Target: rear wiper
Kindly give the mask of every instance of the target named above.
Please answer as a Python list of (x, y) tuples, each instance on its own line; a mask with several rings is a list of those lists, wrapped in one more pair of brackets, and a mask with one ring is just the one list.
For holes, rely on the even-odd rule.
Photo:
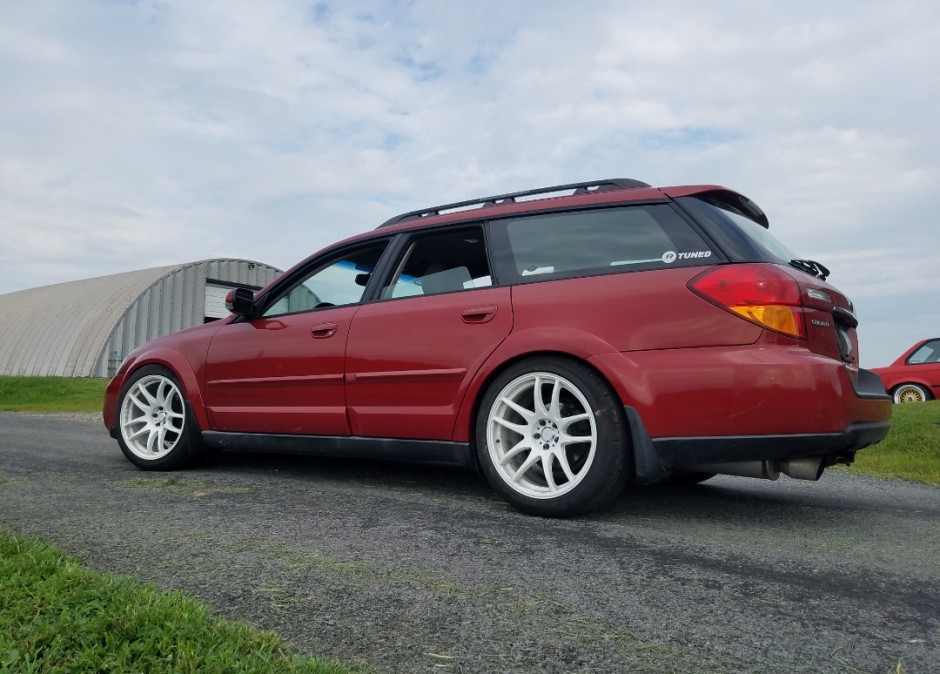
[(805, 272), (818, 277), (825, 281), (830, 274), (830, 270), (820, 263), (813, 260), (805, 259), (793, 259), (789, 261), (790, 265)]

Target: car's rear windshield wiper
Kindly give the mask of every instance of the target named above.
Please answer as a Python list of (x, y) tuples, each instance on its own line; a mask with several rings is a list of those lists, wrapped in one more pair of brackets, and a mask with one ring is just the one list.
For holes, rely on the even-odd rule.
[(818, 277), (825, 281), (830, 274), (830, 270), (820, 263), (813, 260), (805, 259), (793, 259), (788, 262), (789, 264), (794, 267), (810, 274)]

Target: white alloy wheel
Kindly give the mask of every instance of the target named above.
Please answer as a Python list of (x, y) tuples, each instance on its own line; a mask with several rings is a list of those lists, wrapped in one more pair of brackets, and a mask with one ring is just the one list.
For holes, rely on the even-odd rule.
[(163, 374), (149, 374), (135, 381), (126, 392), (121, 403), (119, 422), (121, 435), (128, 450), (137, 457), (146, 461), (156, 461), (168, 455), (183, 441), (186, 421), (186, 415), (183, 397), (176, 383)]
[(572, 491), (589, 473), (597, 451), (598, 441), (597, 423), (590, 404), (583, 393), (569, 379), (550, 372), (538, 371), (524, 374), (511, 381), (500, 391), (491, 405), (486, 424), (487, 447), (492, 465), (501, 480), (512, 490), (526, 497), (537, 499), (552, 499)]
[(894, 400), (895, 404), (917, 402), (924, 402), (927, 398), (927, 392), (921, 387), (914, 384), (903, 384), (894, 391)]

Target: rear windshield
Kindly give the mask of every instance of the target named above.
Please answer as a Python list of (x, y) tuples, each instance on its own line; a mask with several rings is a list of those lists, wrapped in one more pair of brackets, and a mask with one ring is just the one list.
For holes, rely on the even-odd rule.
[(652, 204), (524, 217), (493, 222), (493, 232), (499, 238), (505, 238), (505, 245), (497, 245), (497, 249), (510, 251), (505, 260), (510, 282), (531, 281), (554, 278), (592, 275), (715, 263), (714, 252), (670, 205)]
[(680, 206), (694, 217), (729, 255), (733, 261), (760, 261), (784, 263), (799, 257), (770, 233), (769, 229), (756, 222), (730, 205), (719, 200), (697, 197), (685, 197), (676, 200)]

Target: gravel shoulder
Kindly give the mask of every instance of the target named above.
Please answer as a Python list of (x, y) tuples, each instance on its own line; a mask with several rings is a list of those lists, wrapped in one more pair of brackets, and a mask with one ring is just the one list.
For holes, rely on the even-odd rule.
[(819, 483), (718, 478), (694, 488), (633, 488), (606, 513), (573, 520), (542, 520), (515, 513), (472, 473), (435, 467), (226, 452), (211, 467), (161, 475), (139, 471), (126, 461), (94, 415), (31, 415), (0, 413), (0, 525), (54, 542), (102, 571), (133, 575), (157, 586), (184, 590), (216, 608), (220, 614), (279, 632), (300, 650), (360, 663), (378, 672), (861, 672), (940, 672), (940, 488), (857, 477), (830, 471)]

